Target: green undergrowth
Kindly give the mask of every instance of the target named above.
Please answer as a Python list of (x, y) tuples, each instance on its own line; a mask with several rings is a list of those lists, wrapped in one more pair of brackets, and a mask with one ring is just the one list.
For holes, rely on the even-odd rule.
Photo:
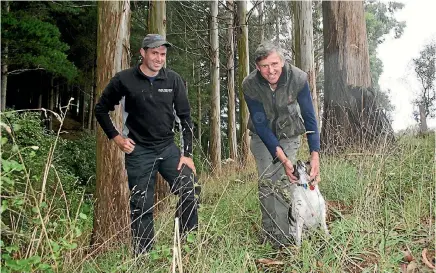
[[(332, 237), (327, 238), (317, 231), (313, 231), (305, 237), (300, 250), (291, 245), (278, 250), (263, 241), (257, 189), (257, 174), (253, 160), (244, 168), (236, 168), (230, 163), (225, 165), (222, 174), (218, 177), (203, 172), (200, 181), (202, 189), (199, 217), (200, 229), (183, 239), (181, 247), (183, 272), (399, 272), (406, 249), (415, 257), (420, 272), (427, 272), (420, 259), (423, 248), (434, 250), (434, 203), (435, 197), (434, 134), (421, 137), (402, 136), (394, 145), (380, 148), (377, 152), (358, 153), (348, 152), (333, 156), (321, 155), (322, 180), (319, 187), (328, 203), (328, 225)], [(174, 212), (177, 198), (170, 196), (156, 216), (156, 244), (149, 253), (136, 257), (131, 256), (130, 245), (121, 245), (91, 256), (89, 245), (93, 223), (92, 175), (92, 166), (85, 166), (93, 157), (92, 146), (93, 138), (87, 135), (73, 144), (47, 132), (39, 132), (31, 121), (36, 121), (29, 116), (27, 123), (12, 115), (13, 134), (9, 135), (2, 124), (2, 172), (1, 176), (2, 204), (1, 208), (2, 242), (2, 272), (170, 272), (173, 264)], [(57, 140), (57, 149), (50, 160), (51, 149)], [(304, 150), (299, 159), (306, 160)]]

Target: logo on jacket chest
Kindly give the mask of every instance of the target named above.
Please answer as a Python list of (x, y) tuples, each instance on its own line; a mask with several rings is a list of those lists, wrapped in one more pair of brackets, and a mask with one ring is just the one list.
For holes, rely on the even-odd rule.
[(164, 88), (160, 88), (159, 87), (158, 92), (163, 93), (169, 93), (173, 92), (173, 89)]

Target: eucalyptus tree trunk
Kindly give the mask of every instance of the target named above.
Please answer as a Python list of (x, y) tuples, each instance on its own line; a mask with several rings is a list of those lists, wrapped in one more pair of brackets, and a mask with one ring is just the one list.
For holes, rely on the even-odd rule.
[[(7, 91), (8, 69), (8, 63), (7, 65), (8, 57), (8, 42), (6, 41), (3, 48), (2, 48), (1, 69), (1, 104), (0, 109), (2, 112), (5, 111), (6, 105)], [(10, 5), (9, 1), (2, 1), (3, 5), (3, 7), (2, 12), (5, 14), (9, 13), (10, 9)], [(7, 30), (2, 30), (5, 31)]]
[(38, 96), (38, 102), (37, 106), (38, 104), (37, 108), (40, 109), (42, 108), (42, 101), (43, 95), (41, 89)]
[(93, 96), (94, 94), (93, 101), (93, 108), (92, 117), (91, 130), (95, 131), (97, 127), (97, 123), (96, 116), (94, 114), (94, 110), (96, 102), (97, 104), (96, 87), (96, 66), (94, 66), (93, 69)]
[(420, 125), (420, 132), (423, 133), (427, 132), (428, 130), (426, 115), (425, 106), (422, 102), (419, 106)]
[(228, 100), (228, 131), (229, 153), (229, 157), (234, 160), (238, 159), (237, 158), (237, 149), (236, 126), (236, 105), (235, 92), (234, 59), (234, 30), (233, 32), (234, 24), (234, 0), (227, 0), (228, 15), (228, 19), (227, 24), (228, 24), (227, 35), (228, 36), (227, 43), (227, 78)]
[(54, 109), (57, 113), (59, 109), (59, 105), (60, 91), (60, 84), (59, 81), (57, 85), (56, 85), (54, 101)]
[(197, 86), (197, 136), (200, 153), (200, 155), (203, 150), (202, 141), (202, 105), (200, 79), (200, 68), (198, 68), (198, 71), (196, 76), (197, 78), (196, 82), (198, 83)]
[[(81, 122), (81, 128), (84, 129), (85, 129), (86, 106), (85, 99), (85, 92), (81, 91), (80, 94), (80, 104), (79, 115)], [(86, 83), (84, 87), (84, 89), (86, 89)]]
[(325, 90), (322, 134), (323, 150), (334, 152), (354, 147), (362, 150), (370, 148), (375, 143), (393, 139), (393, 133), (390, 123), (382, 110), (378, 108), (371, 85), (368, 47), (363, 2), (359, 1), (331, 1), (322, 3), (323, 15), (324, 57)]
[(89, 86), (90, 90), (89, 103), (88, 101), (89, 107), (88, 106), (87, 128), (88, 130), (92, 130), (93, 128), (92, 124), (93, 122), (93, 118), (95, 99), (94, 100), (95, 95), (94, 84), (94, 79), (95, 69), (93, 65), (91, 72), (91, 80)]
[[(68, 84), (67, 85), (67, 89), (66, 87), (67, 95), (66, 97), (65, 95), (64, 101), (64, 105), (68, 105), (66, 104), (71, 100), (69, 99), (74, 98), (74, 94), (73, 96), (74, 91), (74, 87), (72, 85)], [(72, 111), (73, 107), (70, 105), (68, 109), (68, 111)], [(75, 101), (71, 102), (74, 103), (74, 102)]]
[(260, 37), (259, 38), (260, 42), (263, 42), (265, 39), (265, 35), (264, 18), (265, 18), (264, 13), (264, 0), (260, 0), (260, 2), (258, 6), (259, 18), (260, 33)]
[(166, 1), (157, 0), (153, 0), (149, 2), (149, 7), (148, 28), (148, 32), (150, 33), (159, 34), (164, 37), (166, 37)]
[[(159, 34), (164, 37), (166, 37), (166, 1), (156, 0), (149, 1), (148, 33)], [(154, 194), (155, 206), (155, 212), (161, 211), (168, 202), (164, 202), (163, 200), (166, 200), (169, 195), (170, 191), (168, 184), (159, 173), (156, 175), (155, 196)], [(176, 117), (177, 122), (179, 117)]]
[[(101, 247), (98, 249), (105, 249), (111, 245), (119, 246), (119, 241), (126, 242), (130, 235), (129, 192), (124, 161), (124, 154), (113, 141), (108, 140), (102, 129), (98, 126), (97, 133), (97, 162), (95, 203), (94, 216), (94, 226), (91, 243), (95, 247)], [(97, 89), (96, 95), (100, 96), (111, 78), (118, 72), (129, 67), (130, 29), (130, 1), (108, 1), (98, 2), (98, 24), (97, 47)], [(122, 128), (122, 110), (120, 106), (116, 106), (115, 111), (111, 112), (111, 118), (116, 128)]]
[[(51, 76), (50, 85), (50, 89), (48, 99), (48, 109), (52, 111), (56, 110), (54, 108), (54, 75)], [(53, 118), (55, 118), (53, 114), (50, 113), (52, 112), (48, 112), (48, 130), (51, 131), (53, 130)]]
[(417, 79), (420, 83), (421, 87), (419, 88), (419, 92), (417, 92), (417, 99), (412, 103), (418, 106), (419, 114), (420, 132), (424, 133), (428, 130), (427, 123), (427, 117), (432, 115), (432, 106), (435, 100), (436, 96), (436, 91), (435, 87), (436, 83), (436, 39), (424, 46), (423, 50), (421, 50), (418, 58), (413, 58), (413, 64), (414, 68)]
[(2, 112), (5, 111), (6, 106), (7, 90), (8, 70), (7, 58), (8, 50), (8, 46), (5, 46), (3, 52), (2, 62), (1, 69), (1, 110)]
[(80, 102), (81, 93), (80, 86), (77, 86), (76, 84), (74, 91), (75, 89), (74, 100), (74, 114), (78, 119), (80, 116), (80, 106), (81, 100)]
[(210, 130), (210, 145), (209, 149), (211, 160), (213, 170), (218, 174), (221, 172), (221, 149), (220, 116), (220, 94), (219, 61), (219, 51), (218, 28), (218, 0), (214, 0), (210, 2), (211, 6), (211, 23), (210, 27), (211, 57), (211, 107)]
[[(275, 41), (277, 45), (280, 45), (280, 18), (281, 17), (277, 16), (274, 21), (275, 21)], [(278, 9), (278, 1), (276, 0), (274, 2), (275, 8), (274, 6), (275, 12), (276, 15), (280, 14)]]
[(308, 76), (309, 87), (311, 91), (313, 105), (315, 110), (315, 114), (317, 119), (317, 123), (319, 124), (318, 101), (316, 86), (316, 80), (314, 58), (313, 33), (312, 8), (312, 1), (294, 1), (294, 33), (296, 66), (306, 72)]
[(88, 103), (87, 128), (89, 131), (92, 130), (93, 113), (94, 109), (94, 89), (92, 85), (90, 88), (90, 93)]
[(244, 96), (242, 90), (242, 84), (243, 80), (249, 73), (249, 58), (248, 37), (247, 12), (247, 0), (243, 0), (241, 1), (237, 1), (237, 10), (239, 26), (238, 37), (238, 80), (239, 100), (240, 122), (240, 129), (239, 142), (241, 146), (240, 162), (243, 167), (247, 162), (249, 151), (249, 144), (250, 140), (248, 128), (248, 117), (249, 117), (247, 105), (245, 101)]

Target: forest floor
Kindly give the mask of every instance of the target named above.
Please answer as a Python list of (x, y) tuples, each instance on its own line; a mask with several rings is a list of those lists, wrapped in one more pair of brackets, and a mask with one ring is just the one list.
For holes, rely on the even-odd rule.
[[(5, 124), (2, 138), (1, 209), (1, 242), (2, 253), (1, 272), (216, 272), (382, 272), (434, 272), (428, 267), (435, 264), (435, 191), (436, 187), (435, 164), (435, 135), (413, 136), (400, 136), (392, 145), (345, 151), (337, 156), (321, 154), (321, 176), (320, 189), (328, 204), (328, 225), (331, 236), (327, 238), (320, 230), (313, 230), (305, 237), (300, 248), (290, 245), (277, 250), (262, 239), (261, 217), (258, 196), (258, 179), (254, 161), (251, 157), (246, 167), (240, 169), (231, 162), (224, 164), (220, 176), (206, 171), (197, 164), (197, 170), (203, 170), (199, 176), (202, 187), (199, 212), (199, 231), (189, 234), (180, 247), (174, 244), (174, 215), (177, 200), (175, 196), (168, 196), (157, 211), (155, 225), (156, 243), (151, 251), (137, 257), (132, 256), (130, 239), (126, 238), (124, 243), (110, 239), (97, 251), (90, 244), (93, 228), (95, 199), (90, 188), (95, 187), (91, 180), (96, 174), (92, 165), (95, 161), (95, 136), (88, 134), (74, 142), (61, 141), (41, 128), (40, 115), (36, 113), (8, 118), (15, 134)], [(69, 131), (68, 136), (81, 135), (80, 124), (67, 118), (62, 130)], [(299, 159), (306, 160), (308, 152), (306, 143), (299, 151)], [(130, 230), (129, 225), (118, 229)], [(52, 152), (57, 142), (57, 153)], [(80, 183), (79, 176), (86, 182)], [(5, 137), (8, 131), (10, 138)]]
[[(81, 122), (77, 121), (77, 119), (68, 115), (63, 119), (62, 129), (60, 135), (61, 137), (66, 139), (73, 140), (79, 139), (82, 135), (83, 134), (83, 130)], [(53, 129), (56, 133), (58, 131), (61, 124), (58, 119), (53, 119)]]
[[(331, 238), (327, 238), (320, 232), (312, 231), (311, 236), (305, 238), (301, 247), (290, 246), (277, 250), (261, 240), (261, 220), (257, 192), (257, 176), (253, 161), (243, 170), (237, 170), (227, 164), (219, 177), (203, 177), (200, 213), (200, 228), (198, 232), (189, 236), (181, 251), (181, 271), (178, 266), (175, 272), (404, 272), (433, 272), (423, 263), (422, 252), (427, 249), (428, 260), (434, 263), (435, 251), (435, 196), (434, 135), (424, 137), (402, 137), (396, 145), (374, 153), (351, 153), (340, 156), (322, 158), (322, 180), (320, 188), (328, 203), (328, 222)], [(135, 258), (130, 253), (129, 246), (119, 247), (98, 256), (82, 260), (79, 267), (74, 266), (75, 272), (171, 272), (174, 263), (173, 252), (175, 198), (171, 197), (165, 208), (158, 213), (156, 226), (157, 234), (157, 243), (151, 252)]]

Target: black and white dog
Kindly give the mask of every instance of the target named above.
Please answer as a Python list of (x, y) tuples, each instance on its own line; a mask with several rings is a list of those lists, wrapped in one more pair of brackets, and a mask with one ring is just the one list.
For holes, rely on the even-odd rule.
[(294, 167), (294, 175), (299, 179), (298, 182), (292, 184), (291, 189), (291, 195), (292, 199), (290, 209), (289, 207), (288, 215), (291, 228), (291, 233), (297, 246), (301, 246), (301, 244), (303, 229), (310, 229), (320, 225), (328, 237), (329, 233), (326, 222), (326, 203), (317, 185), (313, 185), (309, 178), (310, 168), (309, 164), (304, 164), (299, 159)]

